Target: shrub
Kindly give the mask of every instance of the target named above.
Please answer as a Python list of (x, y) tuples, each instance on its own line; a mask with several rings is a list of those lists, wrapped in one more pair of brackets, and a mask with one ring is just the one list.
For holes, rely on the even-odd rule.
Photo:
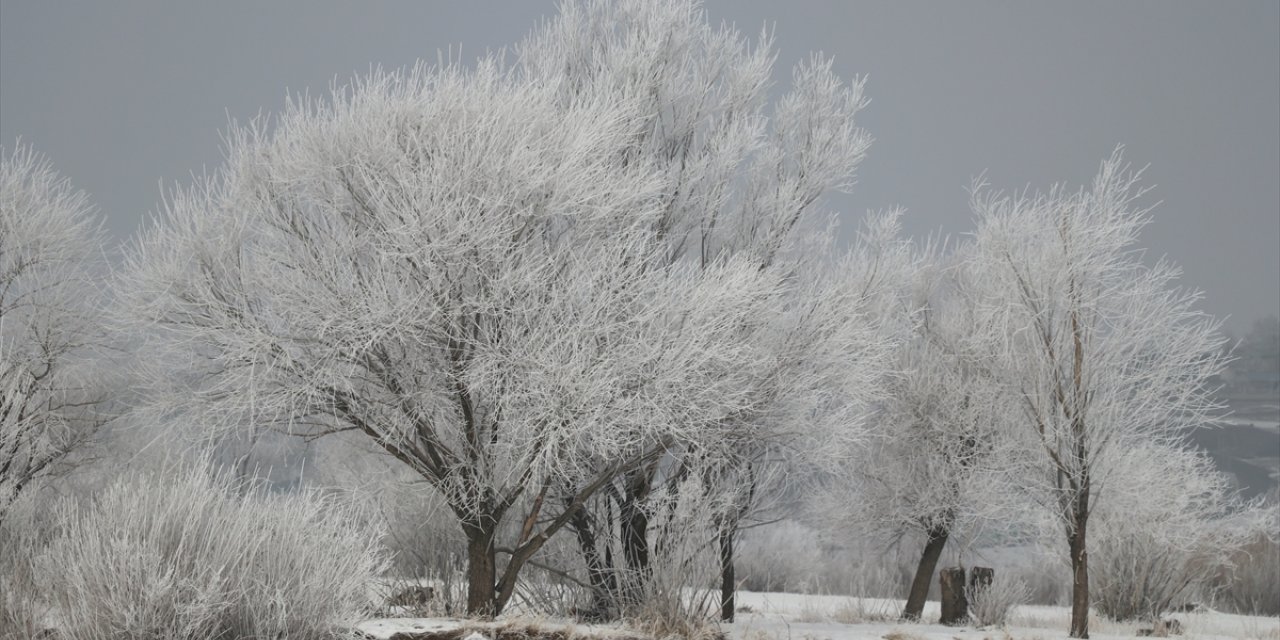
[(44, 609), (36, 597), (35, 573), (31, 560), (40, 550), (47, 528), (47, 518), (41, 518), (41, 512), (35, 506), (31, 492), (20, 496), (9, 506), (4, 518), (0, 519), (0, 640), (39, 637), (44, 627)]
[(969, 612), (977, 626), (1003, 626), (1014, 608), (1027, 602), (1031, 594), (1028, 586), (1020, 580), (1003, 573), (996, 573), (989, 585), (975, 584), (965, 589), (969, 607)]
[[(369, 496), (368, 503), (388, 528), (383, 543), (390, 555), (391, 562), (380, 598), (384, 604), (402, 608), (382, 611), (387, 615), (450, 616), (465, 610), (466, 540), (441, 495), (402, 463), (372, 446), (367, 438), (337, 434), (311, 444), (314, 460), (308, 464), (307, 479), (309, 486), (326, 487)], [(418, 588), (430, 588), (432, 597), (407, 602), (397, 596)]]
[(1116, 475), (1111, 478), (1112, 487), (1133, 485), (1131, 478), (1149, 475), (1163, 479), (1161, 483), (1144, 487), (1143, 491), (1119, 494), (1097, 512), (1098, 517), (1090, 521), (1090, 590), (1093, 604), (1101, 615), (1116, 620), (1155, 620), (1176, 606), (1191, 603), (1212, 587), (1211, 580), (1216, 569), (1233, 566), (1232, 554), (1246, 544), (1255, 533), (1273, 531), (1274, 515), (1258, 502), (1243, 502), (1230, 491), (1230, 482), (1204, 453), (1186, 448), (1150, 446), (1130, 448), (1116, 464)]
[(627, 607), (625, 614), (636, 628), (657, 638), (685, 638), (693, 640), (715, 637), (716, 631), (711, 615), (718, 603), (718, 592), (707, 587), (715, 583), (718, 572), (718, 559), (714, 552), (715, 530), (704, 516), (717, 508), (717, 496), (707, 494), (697, 480), (689, 479), (674, 487), (669, 486), (659, 489), (654, 504), (661, 505), (654, 519), (662, 523), (650, 531), (654, 545), (647, 578), (643, 583), (639, 602)]
[(386, 564), (380, 545), (382, 529), (361, 506), (313, 491), (294, 495), (271, 495), (259, 484), (236, 483), (228, 473), (210, 472), (204, 464), (186, 470), (128, 474), (107, 488), (84, 508), (67, 500), (58, 507), (59, 534), (37, 561), (38, 575), (48, 577), (43, 589), (61, 624), (61, 639), (74, 640), (114, 637), (145, 639), (334, 638), (369, 605), (369, 589)]
[(1220, 568), (1212, 580), (1211, 588), (1218, 606), (1242, 614), (1274, 616), (1280, 615), (1280, 542), (1260, 534), (1232, 554), (1230, 565)]
[(1099, 613), (1114, 620), (1157, 620), (1163, 614), (1217, 592), (1218, 597), (1230, 600), (1237, 609), (1250, 611), (1256, 608), (1254, 599), (1275, 598), (1274, 577), (1277, 573), (1276, 559), (1267, 557), (1265, 543), (1251, 547), (1238, 539), (1247, 528), (1228, 522), (1206, 523), (1199, 535), (1188, 542), (1172, 541), (1158, 529), (1147, 531), (1126, 531), (1124, 535), (1097, 535), (1090, 553), (1095, 560), (1090, 574), (1093, 603)]
[(1099, 613), (1114, 620), (1149, 620), (1158, 618), (1161, 613), (1169, 610), (1174, 603), (1191, 592), (1197, 573), (1189, 553), (1163, 544), (1156, 536), (1145, 533), (1133, 533), (1124, 537), (1096, 536), (1091, 554), (1095, 560), (1090, 573), (1092, 600)]

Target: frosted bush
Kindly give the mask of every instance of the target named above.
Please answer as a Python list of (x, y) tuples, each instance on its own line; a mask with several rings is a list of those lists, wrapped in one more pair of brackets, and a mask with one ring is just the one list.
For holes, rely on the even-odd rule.
[(44, 610), (35, 593), (35, 578), (31, 558), (38, 553), (48, 527), (48, 518), (42, 518), (33, 495), (28, 493), (20, 496), (9, 507), (0, 523), (0, 639), (38, 637), (44, 626)]
[(1162, 484), (1153, 483), (1139, 496), (1113, 499), (1111, 507), (1102, 506), (1094, 523), (1089, 552), (1095, 562), (1090, 571), (1090, 590), (1097, 612), (1114, 620), (1154, 620), (1180, 606), (1194, 603), (1212, 590), (1211, 579), (1218, 569), (1232, 569), (1237, 559), (1232, 557), (1258, 532), (1272, 530), (1272, 520), (1261, 504), (1241, 502), (1232, 494), (1229, 481), (1205, 454), (1184, 448), (1135, 447), (1127, 451), (1113, 479), (1132, 484), (1131, 477), (1144, 475), (1162, 478)]
[(653, 554), (649, 568), (650, 573), (642, 583), (639, 601), (627, 608), (626, 615), (637, 628), (657, 638), (686, 638), (698, 640), (715, 636), (711, 616), (718, 603), (718, 594), (707, 586), (715, 584), (718, 565), (713, 543), (715, 536), (714, 526), (701, 516), (717, 508), (717, 495), (708, 495), (698, 480), (690, 478), (676, 486), (662, 487), (653, 503), (658, 506), (653, 519), (663, 523), (653, 531)]
[(1096, 608), (1102, 615), (1115, 620), (1145, 620), (1156, 619), (1191, 592), (1200, 575), (1205, 574), (1205, 567), (1196, 561), (1195, 549), (1184, 550), (1165, 544), (1156, 534), (1139, 532), (1123, 537), (1096, 537), (1094, 556), (1100, 560), (1091, 572), (1091, 594)]
[(976, 584), (966, 588), (966, 594), (969, 604), (969, 612), (977, 626), (1004, 626), (1009, 615), (1015, 607), (1026, 603), (1030, 596), (1030, 589), (1023, 581), (997, 572), (989, 585)]
[(417, 480), (420, 476), (370, 445), (365, 439), (338, 435), (312, 444), (314, 456), (307, 469), (308, 482), (314, 486), (332, 487), (369, 496), (369, 504), (388, 528), (384, 543), (391, 557), (391, 564), (380, 598), (386, 605), (404, 601), (402, 594), (426, 587), (431, 587), (431, 598), (415, 598), (408, 610), (397, 612), (418, 615), (450, 615), (465, 610), (466, 542), (444, 498), (436, 491)]
[(1280, 540), (1260, 534), (1233, 552), (1230, 565), (1220, 567), (1212, 578), (1208, 595), (1214, 596), (1215, 608), (1221, 608), (1238, 613), (1254, 615), (1280, 616)]
[(178, 472), (129, 474), (109, 487), (85, 507), (67, 501), (58, 506), (59, 534), (37, 561), (38, 573), (49, 581), (43, 589), (57, 614), (64, 640), (87, 640), (108, 637), (147, 639), (269, 638), (276, 640), (343, 637), (342, 627), (357, 619), (369, 603), (370, 586), (387, 565), (381, 548), (382, 528), (365, 509), (352, 502), (315, 492), (292, 495), (270, 495), (259, 485), (242, 485), (224, 473), (209, 473), (203, 465)]

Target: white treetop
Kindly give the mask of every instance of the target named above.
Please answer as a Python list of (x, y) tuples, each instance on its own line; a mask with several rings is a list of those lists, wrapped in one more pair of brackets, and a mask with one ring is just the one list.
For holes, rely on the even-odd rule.
[(964, 284), (966, 277), (963, 248), (948, 256), (937, 246), (924, 247), (924, 255), (908, 294), (907, 306), (915, 323), (911, 338), (899, 346), (885, 396), (873, 420), (879, 427), (859, 455), (857, 500), (846, 500), (856, 512), (844, 514), (859, 521), (860, 528), (892, 537), (908, 532), (926, 535), (956, 536), (962, 533), (973, 535), (988, 526), (1015, 524), (1014, 504), (1018, 493), (1008, 478), (1013, 452), (1008, 430), (1013, 409), (985, 364), (991, 353), (991, 339)]
[(833, 73), (830, 60), (817, 55), (794, 68), (789, 91), (773, 105), (767, 100), (775, 51), (766, 33), (754, 45), (733, 26), (711, 27), (698, 3), (687, 0), (627, 1), (612, 3), (565, 3), (558, 17), (534, 32), (517, 49), (520, 65), (532, 81), (552, 87), (564, 104), (584, 100), (637, 104), (643, 115), (634, 145), (627, 149), (627, 160), (651, 166), (664, 181), (660, 211), (652, 230), (667, 244), (670, 260), (687, 257), (706, 263), (727, 252), (748, 252), (753, 260), (766, 264), (797, 243), (794, 228), (813, 216), (827, 193), (852, 187), (857, 168), (871, 144), (871, 137), (854, 118), (865, 105), (862, 78), (848, 84)]
[[(865, 102), (862, 79), (845, 82), (833, 73), (830, 60), (816, 56), (795, 68), (789, 91), (773, 105), (767, 100), (775, 48), (766, 33), (754, 45), (733, 26), (711, 27), (696, 1), (626, 1), (614, 3), (566, 3), (557, 17), (532, 33), (517, 49), (520, 67), (530, 80), (552, 88), (562, 105), (582, 101), (635, 104), (643, 117), (625, 161), (650, 168), (663, 184), (657, 195), (659, 212), (648, 229), (665, 248), (667, 262), (714, 265), (731, 255), (777, 273), (790, 285), (786, 310), (743, 331), (741, 340), (772, 348), (774, 363), (757, 382), (755, 410), (770, 412), (754, 421), (757, 429), (793, 429), (796, 415), (810, 415), (815, 404), (827, 399), (828, 408), (859, 406), (874, 392), (887, 341), (877, 334), (881, 320), (872, 307), (901, 275), (893, 262), (902, 254), (892, 217), (870, 222), (865, 239), (841, 263), (821, 236), (832, 231), (821, 209), (823, 196), (850, 188), (872, 139), (855, 121)], [(840, 263), (831, 279), (816, 275), (831, 272), (830, 263)], [(749, 416), (739, 415), (740, 428)], [(847, 411), (838, 418), (849, 423)]]
[[(129, 258), (129, 305), (136, 323), (149, 329), (153, 411), (182, 413), (216, 431), (271, 424), (311, 437), (339, 431), (360, 431), (427, 479), (446, 499), (472, 541), (472, 563), (487, 563), (468, 600), (473, 612), (497, 613), (509, 598), (518, 569), (593, 491), (621, 471), (659, 454), (669, 440), (713, 440), (726, 418), (756, 402), (744, 380), (761, 376), (769, 361), (754, 345), (736, 340), (747, 327), (778, 312), (780, 279), (740, 260), (668, 265), (648, 230), (661, 215), (659, 194), (668, 186), (649, 166), (625, 160), (644, 114), (628, 101), (579, 100), (565, 105), (546, 86), (524, 81), (493, 59), (470, 72), (453, 67), (375, 74), (323, 102), (292, 103), (271, 132), (256, 128), (233, 133), (227, 168), (204, 183), (173, 194), (161, 218)], [(533, 497), (507, 567), (494, 593), (494, 535), (507, 510), (523, 497)], [(540, 498), (562, 481), (578, 488), (571, 505), (557, 512)], [(587, 464), (599, 456), (613, 462), (603, 470)]]

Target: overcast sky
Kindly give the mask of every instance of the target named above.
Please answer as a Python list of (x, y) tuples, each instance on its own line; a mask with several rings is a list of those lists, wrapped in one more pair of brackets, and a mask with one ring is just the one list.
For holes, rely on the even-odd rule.
[[(780, 53), (776, 79), (785, 83), (791, 65), (815, 49), (834, 56), (841, 76), (868, 75), (869, 105), (860, 122), (877, 138), (853, 194), (831, 202), (851, 229), (866, 210), (904, 206), (908, 233), (965, 233), (973, 226), (964, 187), (983, 170), (993, 185), (1006, 188), (1085, 182), (1117, 144), (1126, 144), (1128, 160), (1150, 167), (1146, 175), (1160, 204), (1141, 241), (1153, 256), (1166, 256), (1184, 267), (1184, 283), (1205, 292), (1204, 310), (1232, 317), (1227, 326), (1240, 333), (1257, 317), (1280, 313), (1280, 1), (995, 2), (807, 1), (781, 3), (714, 0), (705, 5), (713, 22), (729, 21), (754, 34), (766, 21), (774, 25)], [(516, 42), (540, 17), (554, 13), (552, 2), (161, 2), (56, 2), (0, 0), (0, 144), (10, 147), (18, 136), (45, 154), (100, 206), (115, 240), (126, 241), (155, 207), (162, 182), (173, 183), (217, 165), (227, 118), (242, 120), (280, 108), (287, 91), (323, 92), (335, 78), (345, 80), (373, 65), (400, 67), (460, 44), (465, 59)]]

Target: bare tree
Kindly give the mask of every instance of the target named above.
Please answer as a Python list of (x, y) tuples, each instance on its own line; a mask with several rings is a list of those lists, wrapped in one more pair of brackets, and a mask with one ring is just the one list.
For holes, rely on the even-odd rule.
[[(755, 406), (749, 383), (770, 363), (758, 348), (737, 338), (777, 310), (780, 277), (730, 257), (705, 266), (669, 262), (650, 232), (672, 183), (645, 164), (629, 161), (630, 150), (649, 115), (630, 100), (583, 99), (565, 103), (544, 83), (534, 82), (490, 57), (469, 71), (456, 66), (374, 74), (320, 102), (292, 103), (270, 133), (259, 127), (232, 133), (227, 167), (203, 184), (173, 193), (161, 218), (129, 258), (128, 307), (137, 326), (150, 331), (146, 367), (151, 412), (179, 412), (217, 432), (271, 425), (308, 437), (359, 432), (419, 474), (444, 497), (468, 540), (468, 612), (494, 616), (510, 601), (521, 567), (603, 487), (661, 455), (675, 441), (713, 442), (724, 435), (726, 418)], [(499, 540), (500, 524), (516, 522), (514, 540)]]
[(985, 292), (984, 311), (1003, 345), (992, 362), (1021, 408), (1022, 430), (1039, 454), (1036, 472), (1028, 476), (1027, 484), (1040, 490), (1067, 540), (1073, 582), (1070, 636), (1087, 638), (1089, 598), (1088, 529), (1090, 516), (1120, 480), (1106, 464), (1115, 451), (1140, 444), (1176, 444), (1189, 428), (1202, 424), (1216, 408), (1207, 381), (1223, 368), (1218, 322), (1194, 309), (1199, 294), (1174, 287), (1178, 269), (1163, 261), (1148, 266), (1136, 246), (1139, 231), (1149, 219), (1148, 210), (1136, 205), (1144, 191), (1137, 186), (1140, 172), (1131, 171), (1117, 152), (1103, 164), (1091, 188), (1072, 192), (1058, 186), (1047, 192), (1010, 196), (975, 188), (973, 204), (978, 220), (972, 264)]
[(55, 470), (78, 447), (85, 443), (105, 420), (98, 409), (101, 398), (91, 390), (86, 358), (101, 341), (96, 319), (95, 265), (101, 252), (100, 229), (86, 195), (57, 175), (48, 161), (21, 144), (0, 158), (0, 519), (13, 500), (36, 479)]

